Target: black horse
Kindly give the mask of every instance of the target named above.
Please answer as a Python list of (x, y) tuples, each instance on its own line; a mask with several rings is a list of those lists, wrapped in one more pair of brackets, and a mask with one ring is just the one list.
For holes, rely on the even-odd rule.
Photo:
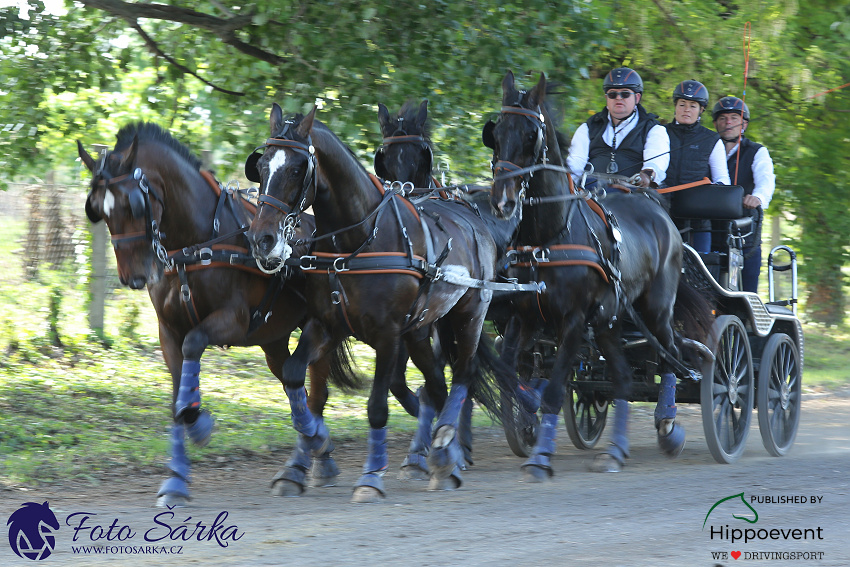
[[(307, 115), (285, 119), (276, 103), (270, 114), (271, 137), (256, 165), (262, 179), (259, 211), (249, 231), (255, 257), (266, 263), (286, 262), (290, 247), (284, 236), (307, 207), (312, 207), (317, 221), (313, 252), (297, 262), (312, 280), (307, 287), (308, 312), (312, 318), (304, 327), (295, 353), (285, 362), (283, 373), (295, 428), (309, 438), (311, 449), (318, 452), (327, 444), (327, 434), (304, 404), (303, 387), (306, 367), (351, 335), (376, 349), (376, 369), (367, 411), (370, 423), (369, 454), (354, 494), (354, 502), (377, 501), (384, 493), (382, 477), (387, 468), (386, 439), (387, 395), (395, 378), (402, 375), (406, 355), (399, 347), (403, 339), (410, 357), (425, 377), (425, 391), (439, 413), (428, 458), (433, 488), (459, 486), (457, 427), (459, 413), (471, 386), (481, 399), (492, 385), (482, 378), (481, 365), (492, 352), (481, 340), (483, 322), (492, 292), (470, 286), (493, 279), (498, 247), (508, 241), (513, 229), (506, 222), (502, 233), (493, 233), (470, 207), (456, 201), (428, 200), (417, 207), (385, 188), (361, 166), (352, 152), (322, 123), (315, 119), (316, 108)], [(451, 330), (451, 339), (441, 341), (452, 364), (453, 384), (448, 398), (442, 365), (438, 363), (430, 339), (430, 327), (442, 318)]]
[[(503, 97), (499, 120), (484, 127), (483, 140), (494, 152), (492, 206), (504, 217), (522, 214), (511, 272), (520, 279), (538, 279), (546, 282), (546, 291), (535, 298), (524, 295), (515, 300), (515, 314), (504, 336), (502, 358), (516, 368), (518, 353), (529, 347), (535, 332), (543, 328), (557, 343), (557, 357), (542, 397), (542, 420), (535, 447), (523, 467), (527, 480), (542, 480), (551, 475), (550, 456), (554, 451), (556, 425), (565, 394), (565, 382), (572, 369), (580, 348), (589, 341), (588, 332), (605, 359), (607, 372), (614, 383), (615, 415), (609, 450), (595, 459), (591, 469), (599, 471), (619, 471), (629, 454), (627, 424), (632, 372), (621, 345), (624, 320), (627, 314), (642, 321), (664, 350), (660, 367), (662, 382), (655, 418), (659, 444), (666, 453), (678, 455), (684, 443), (684, 431), (675, 421), (675, 374), (680, 342), (673, 329), (674, 303), (683, 303), (698, 299), (680, 278), (683, 248), (679, 232), (655, 197), (647, 192), (610, 194), (598, 203), (572, 190), (572, 179), (564, 167), (558, 133), (547, 108), (545, 75), (529, 92), (517, 90), (512, 72), (508, 72), (502, 83)], [(703, 321), (710, 319), (709, 313), (702, 313)]]
[[(159, 505), (184, 504), (189, 498), (189, 461), (183, 444), (186, 433), (197, 446), (208, 444), (214, 421), (200, 403), (200, 360), (207, 345), (232, 346), (259, 345), (264, 351), (269, 370), (280, 379), (282, 366), (289, 355), (288, 343), (291, 332), (305, 319), (304, 277), (297, 273), (288, 283), (258, 271), (243, 234), (255, 209), (219, 186), (209, 173), (201, 170), (201, 161), (166, 131), (151, 122), (126, 125), (118, 132), (116, 146), (97, 163), (78, 141), (79, 156), (93, 175), (85, 211), (92, 222), (105, 220), (111, 233), (121, 283), (133, 289), (147, 288), (159, 321), (159, 336), (164, 360), (173, 379), (173, 425), (171, 439), (170, 477), (160, 486)], [(344, 387), (357, 387), (357, 382), (348, 371), (345, 358), (336, 352), (311, 367), (310, 408), (320, 417), (327, 399), (328, 376)], [(311, 465), (301, 446), (273, 482), (274, 493), (290, 493), (288, 485), (293, 482), (303, 489), (306, 472)], [(318, 458), (313, 469), (314, 482), (330, 483), (338, 471), (327, 451)], [(312, 218), (304, 218), (302, 230), (312, 232)]]

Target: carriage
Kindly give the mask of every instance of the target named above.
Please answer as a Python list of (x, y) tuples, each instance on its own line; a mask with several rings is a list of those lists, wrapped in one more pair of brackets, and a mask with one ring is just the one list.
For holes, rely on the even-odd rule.
[[(712, 223), (712, 253), (702, 254), (688, 245), (690, 233), (686, 230), (683, 236), (686, 242), (682, 277), (713, 299), (716, 316), (700, 364), (695, 364), (699, 380), (681, 379), (676, 388), (676, 401), (701, 405), (703, 429), (710, 452), (717, 463), (734, 463), (743, 453), (752, 420), (752, 411), (756, 407), (763, 445), (771, 456), (784, 456), (793, 444), (799, 422), (804, 345), (802, 326), (797, 318), (796, 253), (785, 245), (771, 249), (767, 263), (769, 298), (766, 303), (758, 294), (739, 290), (743, 242), (752, 227), (752, 220), (742, 209), (743, 188), (713, 185), (686, 189), (672, 196), (671, 216), (685, 220), (711, 219)], [(595, 346), (592, 337), (588, 337), (567, 383), (567, 393), (563, 407), (567, 432), (574, 446), (585, 450), (594, 448), (602, 436), (614, 388), (605, 375), (606, 361)], [(657, 379), (659, 358), (646, 336), (633, 326), (624, 333), (622, 340), (635, 377), (630, 401), (657, 402), (659, 390)], [(556, 347), (550, 337), (538, 336), (531, 350), (524, 353), (524, 380), (537, 386), (552, 366)], [(519, 427), (505, 426), (508, 443), (515, 454), (525, 457), (530, 454), (539, 420), (535, 414), (527, 414)], [(775, 275), (784, 271), (790, 281), (790, 298), (776, 299)], [(778, 260), (785, 255), (789, 260), (780, 265)]]

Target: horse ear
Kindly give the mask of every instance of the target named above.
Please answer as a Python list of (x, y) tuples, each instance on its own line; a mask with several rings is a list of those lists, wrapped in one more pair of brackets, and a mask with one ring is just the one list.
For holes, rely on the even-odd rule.
[(94, 172), (95, 162), (91, 155), (85, 150), (81, 142), (78, 139), (77, 143), (78, 147), (78, 153), (83, 163), (89, 171)]
[(482, 133), (482, 140), (485, 146), (491, 149), (495, 150), (495, 145), (494, 130), (496, 123), (489, 119), (483, 128)]
[(129, 149), (127, 150), (122, 159), (121, 164), (122, 169), (130, 169), (135, 162), (138, 146), (138, 133), (134, 137)]
[(428, 100), (424, 99), (420, 105), (418, 113), (416, 120), (416, 124), (420, 132), (423, 130), (425, 123), (427, 119), (427, 114)]
[(546, 91), (546, 81), (545, 74), (541, 73), (538, 83), (533, 88), (529, 94), (529, 100), (530, 106), (539, 106), (543, 104)]
[[(389, 112), (386, 106), (381, 103), (378, 103), (378, 113), (379, 123), (382, 133), (382, 135), (387, 136), (391, 135), (390, 128), (391, 128), (390, 121)], [(385, 133), (389, 132), (389, 134)]]
[(270, 134), (272, 137), (276, 135), (282, 131), (283, 127), (283, 115), (281, 107), (277, 103), (273, 103), (273, 106), (270, 112)]
[(302, 137), (305, 138), (309, 137), (310, 133), (311, 133), (315, 117), (318, 108), (315, 104), (312, 109), (302, 120), (299, 125), (297, 129), (298, 134)]
[(502, 82), (503, 96), (503, 105), (510, 105), (516, 98), (517, 92), (515, 86), (515, 80), (512, 71), (508, 70)]

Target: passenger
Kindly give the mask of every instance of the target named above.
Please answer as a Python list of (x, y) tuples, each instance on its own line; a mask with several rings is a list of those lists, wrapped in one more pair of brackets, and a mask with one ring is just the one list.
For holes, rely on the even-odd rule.
[(643, 90), (642, 80), (638, 73), (630, 68), (623, 67), (612, 70), (604, 79), (603, 90), (606, 96), (606, 109), (594, 115), (585, 123), (579, 126), (572, 138), (567, 163), (576, 180), (583, 174), (585, 166), (590, 162), (596, 172), (630, 176), (634, 176), (633, 183), (641, 187), (661, 184), (665, 179), (669, 161), (670, 142), (667, 132), (657, 121), (657, 115), (647, 113), (640, 103)]
[[(731, 185), (726, 160), (726, 151), (719, 135), (701, 124), (701, 117), (708, 104), (709, 94), (705, 86), (696, 80), (687, 80), (678, 84), (673, 91), (674, 119), (672, 123), (665, 125), (670, 139), (670, 164), (667, 170), (666, 185), (670, 187), (698, 181), (708, 176), (714, 184)], [(692, 228), (702, 230), (693, 232), (691, 243), (697, 251), (705, 253), (711, 252), (711, 221), (704, 221), (690, 221)], [(680, 228), (686, 228), (688, 221), (676, 221)]]
[(767, 209), (775, 189), (775, 175), (772, 161), (767, 148), (750, 140), (743, 135), (748, 125), (750, 114), (748, 107), (740, 98), (728, 96), (719, 100), (713, 108), (712, 116), (715, 127), (726, 148), (727, 164), (732, 184), (742, 186), (745, 191), (743, 206), (748, 209), (753, 220), (752, 234), (744, 242), (744, 263), (742, 275), (744, 291), (757, 292), (761, 261), (761, 234), (764, 210)]

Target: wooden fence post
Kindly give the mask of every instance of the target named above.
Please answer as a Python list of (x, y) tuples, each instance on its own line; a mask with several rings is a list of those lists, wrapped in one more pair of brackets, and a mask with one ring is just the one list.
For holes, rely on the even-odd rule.
[[(105, 221), (95, 223), (89, 223), (89, 229), (92, 234), (92, 245), (90, 290), (89, 323), (90, 327), (99, 337), (103, 337), (106, 289), (106, 259), (108, 232)], [(97, 144), (93, 146), (99, 159), (103, 153), (108, 152), (108, 146)]]

